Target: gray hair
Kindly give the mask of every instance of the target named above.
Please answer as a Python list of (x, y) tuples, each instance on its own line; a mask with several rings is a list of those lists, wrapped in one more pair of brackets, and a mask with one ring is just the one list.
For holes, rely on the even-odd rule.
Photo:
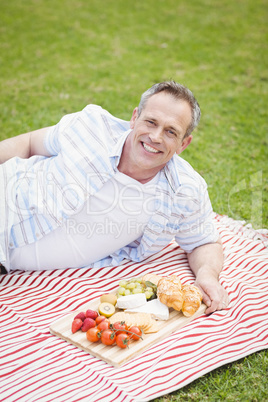
[(191, 107), (192, 117), (191, 122), (186, 131), (184, 138), (190, 135), (191, 133), (196, 127), (200, 121), (201, 113), (200, 107), (192, 92), (186, 87), (174, 81), (166, 81), (159, 83), (155, 84), (150, 88), (142, 94), (140, 102), (138, 108), (138, 114), (139, 116), (146, 105), (149, 98), (154, 95), (161, 92), (165, 92), (173, 96), (174, 98), (188, 102), (189, 106)]

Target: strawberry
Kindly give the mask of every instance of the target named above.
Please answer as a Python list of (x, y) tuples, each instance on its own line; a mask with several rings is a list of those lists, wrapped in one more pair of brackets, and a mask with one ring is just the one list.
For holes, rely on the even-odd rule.
[(98, 312), (88, 309), (86, 312), (86, 317), (89, 318), (93, 319), (94, 321), (98, 316)]
[(75, 319), (82, 319), (80, 320), (84, 321), (86, 317), (86, 314), (83, 312), (81, 312), (77, 314), (74, 318)]
[(87, 332), (90, 328), (92, 328), (96, 326), (96, 322), (94, 320), (90, 318), (86, 318), (84, 321), (82, 326), (81, 329), (83, 332)]
[(74, 333), (78, 331), (82, 326), (83, 325), (83, 321), (81, 319), (77, 318), (73, 320), (72, 325), (72, 333)]

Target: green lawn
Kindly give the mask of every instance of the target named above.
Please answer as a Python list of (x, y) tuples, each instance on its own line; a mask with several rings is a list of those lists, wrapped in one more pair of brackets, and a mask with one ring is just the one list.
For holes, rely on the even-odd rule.
[[(155, 82), (172, 78), (190, 87), (199, 101), (202, 111), (202, 119), (193, 142), (183, 155), (207, 181), (214, 210), (219, 213), (250, 222), (257, 228), (268, 227), (268, 175), (267, 94), (268, 84), (267, 35), (268, 8), (266, 0), (135, 0), (76, 0), (27, 0), (0, 0), (0, 108), (1, 112), (0, 139), (56, 123), (63, 114), (80, 110), (88, 103), (100, 104), (118, 117), (129, 120), (133, 108), (138, 104), (141, 93)], [(268, 359), (267, 352), (261, 352), (210, 373), (171, 396), (163, 397), (159, 401), (217, 400), (240, 401), (268, 401), (267, 381)]]

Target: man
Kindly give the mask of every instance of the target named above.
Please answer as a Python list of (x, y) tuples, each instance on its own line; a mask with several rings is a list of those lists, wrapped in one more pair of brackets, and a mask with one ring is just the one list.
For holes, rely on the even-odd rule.
[(130, 123), (117, 119), (98, 106), (89, 104), (83, 111), (66, 116), (55, 126), (3, 141), (0, 145), (0, 183), (3, 196), (0, 206), (1, 225), (0, 234), (0, 262), (8, 269), (48, 269), (74, 267), (118, 265), (125, 258), (135, 261), (141, 261), (164, 248), (174, 238), (186, 252), (190, 266), (196, 277), (196, 284), (202, 290), (208, 313), (225, 308), (228, 303), (228, 295), (219, 283), (218, 277), (222, 268), (223, 256), (220, 238), (213, 224), (212, 210), (204, 180), (194, 171), (190, 165), (178, 156), (192, 141), (192, 131), (198, 124), (200, 117), (199, 105), (190, 90), (172, 81), (156, 84), (142, 95), (139, 107), (134, 109)]

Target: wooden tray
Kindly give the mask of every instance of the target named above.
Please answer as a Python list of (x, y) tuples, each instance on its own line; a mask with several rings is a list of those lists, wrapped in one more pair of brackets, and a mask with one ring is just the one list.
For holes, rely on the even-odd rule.
[(49, 328), (51, 333), (102, 360), (116, 367), (119, 367), (141, 353), (146, 350), (152, 345), (158, 342), (177, 330), (183, 327), (190, 322), (204, 313), (206, 306), (202, 304), (197, 312), (192, 317), (186, 317), (181, 313), (170, 308), (169, 320), (165, 321), (158, 320), (159, 331), (157, 333), (147, 334), (143, 334), (143, 340), (136, 341), (131, 342), (128, 349), (120, 349), (117, 345), (107, 346), (99, 342), (97, 343), (92, 343), (87, 340), (85, 332), (79, 331), (73, 334), (71, 331), (71, 326), (73, 318), (81, 311), (86, 311), (87, 309), (98, 310), (99, 302), (99, 298), (96, 301), (86, 305), (79, 310), (52, 323)]

